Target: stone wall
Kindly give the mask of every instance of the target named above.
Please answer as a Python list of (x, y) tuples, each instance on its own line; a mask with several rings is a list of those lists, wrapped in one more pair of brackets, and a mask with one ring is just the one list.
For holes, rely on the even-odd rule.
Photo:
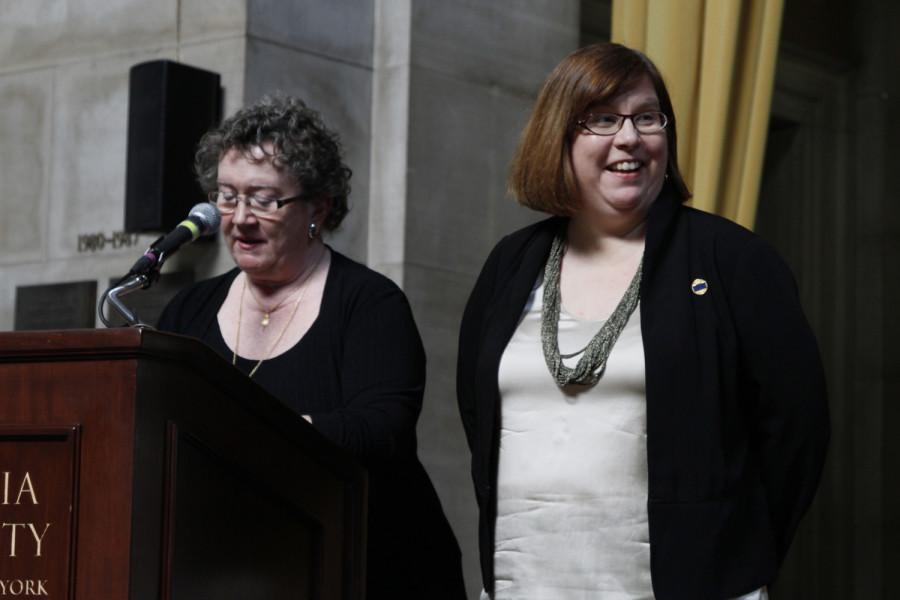
[[(152, 238), (142, 235), (138, 246), (113, 249), (110, 244), (95, 252), (79, 252), (78, 235), (102, 233), (108, 236), (123, 229), (129, 67), (148, 60), (171, 59), (219, 72), (223, 79), (225, 111), (237, 109), (243, 98), (247, 18), (243, 0), (148, 3), (135, 0), (37, 0), (0, 3), (0, 151), (0, 282), (0, 330), (13, 329), (16, 286), (42, 283), (97, 280), (99, 290), (105, 289), (110, 277), (122, 274)], [(200, 272), (212, 271), (224, 264), (220, 252), (210, 252), (208, 247), (202, 252), (185, 252), (200, 261)]]
[[(474, 496), (468, 472), (468, 455), (456, 408), (454, 384), (457, 329), (465, 300), (489, 248), (503, 235), (540, 216), (517, 207), (504, 193), (507, 165), (539, 85), (558, 60), (579, 44), (579, 4), (577, 0), (500, 3), (485, 0), (332, 0), (328, 2), (281, 2), (274, 0), (170, 0), (159, 4), (125, 0), (14, 0), (0, 3), (0, 230), (0, 331), (13, 329), (16, 286), (94, 280), (100, 291), (127, 269), (153, 238), (143, 234), (135, 246), (79, 252), (78, 235), (100, 233), (108, 236), (123, 229), (129, 67), (148, 60), (171, 59), (222, 74), (225, 115), (266, 93), (280, 91), (302, 96), (342, 138), (352, 177), (351, 213), (329, 242), (337, 249), (389, 275), (404, 287), (411, 301), (429, 356), (427, 396), (419, 428), (420, 450), (462, 547), (471, 596), (480, 590)], [(163, 271), (190, 270), (199, 279), (224, 271), (233, 264), (221, 244), (193, 244), (174, 256)]]
[(469, 455), (459, 419), (455, 393), (455, 372), (458, 329), (463, 307), (477, 275), (491, 248), (502, 236), (542, 216), (520, 207), (506, 195), (506, 174), (511, 157), (540, 85), (557, 62), (579, 45), (578, 3), (573, 1), (508, 3), (455, 0), (420, 0), (413, 3), (410, 84), (404, 286), (412, 304), (424, 340), (429, 362), (425, 409), (419, 424), (421, 455), (434, 480), (462, 548), (471, 599), (480, 591), (476, 510), (469, 468)]

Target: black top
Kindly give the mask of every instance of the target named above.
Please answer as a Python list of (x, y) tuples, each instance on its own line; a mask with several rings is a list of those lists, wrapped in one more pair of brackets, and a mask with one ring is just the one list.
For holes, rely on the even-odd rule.
[[(433, 487), (416, 454), (415, 424), (421, 409), (425, 378), (424, 350), (407, 301), (402, 291), (389, 279), (333, 251), (318, 316), (301, 340), (287, 352), (263, 362), (253, 378), (266, 390), (299, 413), (311, 415), (314, 428), (358, 458), (369, 470), (367, 598), (464, 598), (460, 552)], [(183, 290), (165, 307), (158, 328), (199, 338), (230, 361), (233, 353), (224, 343), (216, 316), (239, 270), (235, 269), (223, 275), (193, 285)], [(257, 362), (238, 358), (237, 368), (247, 374)]]
[[(792, 275), (772, 248), (751, 232), (724, 219), (686, 207), (666, 188), (648, 214), (641, 292), (641, 320), (646, 376), (648, 480), (648, 511), (653, 589), (657, 600), (717, 600), (738, 596), (772, 582), (801, 518), (813, 498), (823, 464), (829, 432), (824, 376), (815, 340), (801, 309)], [(554, 235), (567, 221), (554, 217), (504, 237), (489, 256), (466, 306), (460, 334), (457, 380), (458, 402), (472, 456), (472, 471), (480, 512), (479, 535), (484, 588), (492, 590), (500, 398), (496, 375), (502, 354), (514, 331), (531, 290), (546, 261)], [(691, 288), (695, 278), (707, 281), (706, 294), (696, 294)]]

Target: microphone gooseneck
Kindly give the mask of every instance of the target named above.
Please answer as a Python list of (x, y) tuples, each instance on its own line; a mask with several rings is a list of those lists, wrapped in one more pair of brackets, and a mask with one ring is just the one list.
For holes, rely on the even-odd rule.
[(195, 205), (189, 213), (188, 217), (177, 225), (172, 231), (156, 240), (134, 264), (126, 275), (102, 294), (98, 306), (98, 313), (101, 320), (107, 327), (113, 326), (102, 311), (107, 300), (119, 314), (125, 319), (127, 324), (134, 327), (149, 327), (118, 298), (137, 290), (149, 288), (159, 277), (159, 271), (166, 259), (177, 251), (182, 245), (194, 241), (200, 236), (214, 234), (221, 224), (221, 216), (217, 208), (212, 203), (204, 202)]

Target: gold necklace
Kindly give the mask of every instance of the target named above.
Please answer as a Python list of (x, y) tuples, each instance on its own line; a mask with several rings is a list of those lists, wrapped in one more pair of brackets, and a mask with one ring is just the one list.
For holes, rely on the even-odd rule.
[[(284, 327), (275, 341), (263, 356), (249, 372), (248, 378), (252, 378), (263, 362), (271, 356), (271, 354), (277, 347), (293, 320), (305, 294), (307, 287), (307, 281), (317, 269), (323, 258), (326, 253), (324, 246), (322, 251), (316, 262), (310, 270), (303, 278), (299, 295), (294, 305), (294, 307)], [(239, 306), (239, 317), (234, 350), (233, 349), (232, 365), (236, 367), (236, 361), (239, 349), (241, 327), (244, 299), (247, 288), (247, 280), (246, 276), (243, 282)]]
[[(251, 287), (249, 290), (256, 304), (263, 312), (263, 316), (260, 325), (264, 329), (269, 325), (271, 314), (275, 312), (279, 309), (289, 300), (293, 297), (296, 292), (290, 294), (283, 299), (273, 308), (269, 310), (265, 310), (259, 299), (253, 291)], [(246, 289), (246, 278), (243, 285)]]

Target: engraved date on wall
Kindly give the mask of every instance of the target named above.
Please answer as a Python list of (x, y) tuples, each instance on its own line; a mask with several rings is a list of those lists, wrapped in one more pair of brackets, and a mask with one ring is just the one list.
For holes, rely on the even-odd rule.
[(135, 246), (139, 244), (139, 234), (120, 231), (109, 234), (100, 233), (82, 234), (77, 235), (77, 248), (79, 253), (103, 251), (105, 249), (116, 249)]

